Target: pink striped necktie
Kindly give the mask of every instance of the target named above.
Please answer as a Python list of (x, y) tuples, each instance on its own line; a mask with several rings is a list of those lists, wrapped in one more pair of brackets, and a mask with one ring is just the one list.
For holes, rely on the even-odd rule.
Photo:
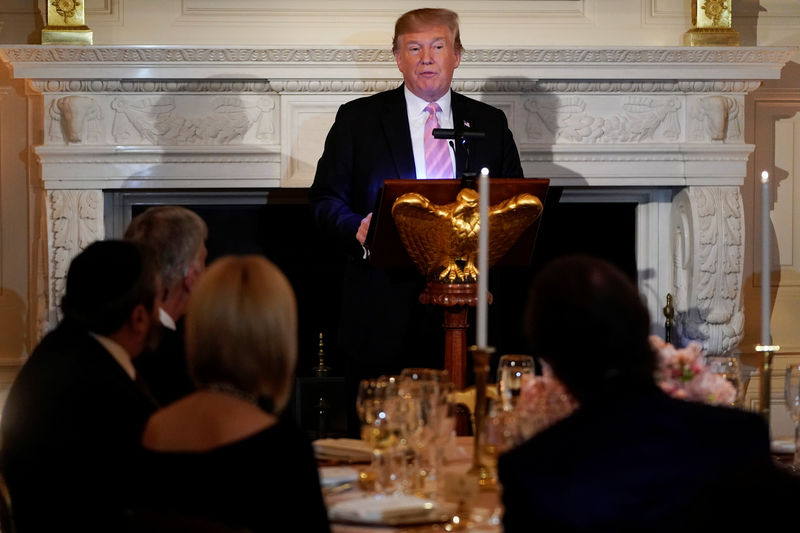
[(432, 134), (433, 129), (440, 128), (436, 113), (442, 110), (437, 103), (433, 102), (427, 105), (425, 109), (429, 114), (425, 124), (424, 135), (424, 144), (426, 171), (426, 178), (453, 178), (453, 172), (448, 143), (446, 139), (435, 139)]

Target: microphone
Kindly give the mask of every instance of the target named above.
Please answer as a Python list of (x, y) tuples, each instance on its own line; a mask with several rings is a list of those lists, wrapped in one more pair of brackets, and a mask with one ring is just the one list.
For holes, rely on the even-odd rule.
[(463, 130), (454, 129), (436, 128), (432, 130), (433, 137), (439, 139), (475, 140), (485, 139), (486, 133), (481, 131)]

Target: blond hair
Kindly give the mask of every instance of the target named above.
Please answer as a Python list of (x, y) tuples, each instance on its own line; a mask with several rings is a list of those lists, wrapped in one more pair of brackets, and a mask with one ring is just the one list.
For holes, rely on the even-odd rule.
[(200, 279), (190, 297), (186, 322), (186, 343), (188, 364), (191, 375), (199, 387), (217, 384), (230, 385), (245, 393), (272, 400), (274, 412), (279, 413), (288, 403), (297, 357), (297, 312), (294, 292), (286, 277), (273, 263), (260, 255), (225, 256), (213, 263)]
[(399, 37), (408, 33), (418, 32), (433, 26), (446, 26), (454, 37), (454, 47), (457, 54), (461, 54), (463, 50), (460, 37), (458, 14), (451, 10), (439, 8), (422, 8), (406, 12), (397, 19), (395, 26), (395, 30), (392, 45), (393, 52), (397, 52), (399, 44)]

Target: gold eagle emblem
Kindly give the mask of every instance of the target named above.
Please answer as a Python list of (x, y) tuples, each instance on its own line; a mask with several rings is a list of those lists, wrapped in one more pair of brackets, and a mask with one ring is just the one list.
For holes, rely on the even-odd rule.
[[(403, 194), (395, 200), (391, 212), (400, 238), (407, 252), (419, 270), (430, 279), (436, 279), (440, 282), (461, 283), (475, 282), (477, 278), (478, 235), (480, 230), (479, 195), (474, 189), (463, 188), (458, 194), (455, 202), (437, 206), (418, 193)], [(529, 193), (521, 193), (488, 208), (489, 227), (488, 264), (492, 265), (504, 256), (527, 228), (541, 215), (543, 207), (539, 198)]]

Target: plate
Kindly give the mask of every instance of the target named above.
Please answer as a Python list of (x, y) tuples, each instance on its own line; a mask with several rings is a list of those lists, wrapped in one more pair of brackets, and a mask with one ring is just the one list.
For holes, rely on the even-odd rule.
[(370, 462), (371, 458), (371, 451), (367, 443), (359, 439), (341, 438), (336, 439), (319, 439), (312, 442), (315, 453), (316, 459), (336, 460), (354, 462)]
[(373, 496), (342, 501), (329, 507), (328, 511), (329, 519), (334, 522), (343, 522), (363, 524), (394, 526), (413, 525), (448, 521), (453, 514), (453, 510), (450, 506), (441, 504), (429, 499), (401, 495), (399, 496)]
[(351, 483), (357, 481), (359, 476), (358, 470), (354, 468), (342, 466), (324, 466), (319, 468), (320, 483), (323, 488), (337, 486), (346, 483)]

